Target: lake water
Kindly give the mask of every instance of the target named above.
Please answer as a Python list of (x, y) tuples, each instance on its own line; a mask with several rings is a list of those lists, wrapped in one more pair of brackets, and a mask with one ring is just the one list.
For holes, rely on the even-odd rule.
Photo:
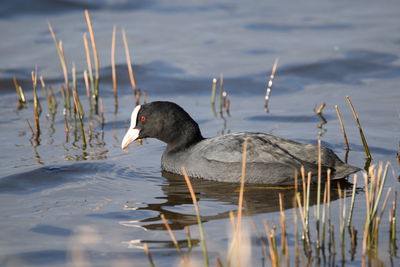
[[(391, 166), (384, 190), (400, 191), (399, 168), (395, 154), (399, 150), (400, 132), (400, 1), (256, 1), (178, 1), (79, 0), (49, 1), (4, 1), (0, 6), (0, 54), (2, 63), (0, 67), (0, 142), (1, 146), (0, 165), (0, 266), (62, 266), (87, 260), (92, 266), (149, 266), (142, 244), (147, 243), (157, 266), (177, 265), (179, 258), (160, 217), (165, 215), (182, 246), (186, 247), (184, 226), (190, 226), (195, 245), (192, 254), (202, 263), (201, 247), (195, 242), (198, 238), (197, 218), (184, 179), (161, 174), (160, 157), (166, 145), (156, 140), (144, 140), (143, 145), (132, 144), (128, 153), (121, 151), (120, 144), (135, 104), (126, 66), (120, 29), (125, 28), (133, 62), (137, 85), (148, 93), (148, 101), (159, 100), (174, 101), (186, 109), (199, 124), (204, 136), (210, 137), (230, 132), (247, 131), (260, 131), (303, 142), (315, 143), (319, 132), (323, 131), (322, 143), (334, 150), (342, 160), (345, 156), (344, 142), (334, 106), (339, 105), (351, 148), (348, 158), (350, 164), (361, 167), (365, 166), (365, 156), (357, 126), (344, 96), (350, 96), (359, 116), (375, 164), (390, 162)], [(82, 36), (87, 30), (84, 14), (85, 7), (90, 11), (100, 58), (100, 95), (104, 104), (105, 124), (103, 130), (96, 115), (91, 123), (95, 133), (87, 149), (82, 150), (81, 139), (74, 143), (72, 131), (66, 143), (60, 91), (63, 77), (57, 53), (47, 27), (49, 21), (63, 44), (69, 68), (73, 62), (77, 65), (79, 93), (88, 115), (82, 72), (87, 68)], [(212, 264), (219, 257), (225, 259), (229, 238), (229, 212), (237, 209), (239, 185), (192, 180), (198, 198)], [(245, 192), (249, 215), (246, 222), (253, 221), (261, 233), (265, 219), (280, 225), (278, 193), (284, 193), (291, 252), (294, 247), (293, 226), (292, 191), (250, 187)], [(31, 72), (35, 69), (56, 92), (59, 104), (56, 116), (52, 120), (42, 89), (38, 89), (43, 111), (40, 118), (42, 132), (39, 146), (32, 139), (27, 120), (33, 125)], [(361, 266), (361, 246), (365, 214), (365, 195), (359, 178), (353, 222), (358, 231), (357, 257), (351, 259), (348, 235), (346, 241), (345, 265)], [(230, 116), (214, 116), (210, 103), (212, 78), (219, 78), (222, 72), (230, 103)], [(119, 102), (118, 114), (114, 114), (110, 56), (112, 25), (118, 29), (116, 54)], [(400, 259), (388, 253), (389, 225), (386, 210), (380, 228), (379, 258), (387, 265), (398, 266)], [(262, 266), (260, 242), (253, 230), (249, 230), (252, 266)], [(279, 63), (273, 85), (268, 114), (264, 109), (265, 91), (273, 63), (278, 56)], [(17, 110), (17, 97), (12, 82), (14, 76), (22, 86), (29, 101), (25, 109)], [(340, 206), (337, 191), (333, 190), (331, 204), (337, 242), (339, 246), (338, 221)], [(316, 127), (322, 122), (313, 110), (326, 102), (323, 114), (327, 121), (322, 130)], [(340, 264), (341, 256), (338, 251), (335, 262)], [(314, 191), (310, 204), (316, 204)]]

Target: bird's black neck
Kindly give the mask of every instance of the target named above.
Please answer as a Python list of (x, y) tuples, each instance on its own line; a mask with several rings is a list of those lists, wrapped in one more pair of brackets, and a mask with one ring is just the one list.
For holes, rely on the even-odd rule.
[(197, 143), (204, 139), (202, 135), (198, 125), (195, 121), (191, 120), (186, 122), (181, 128), (180, 126), (181, 131), (172, 133), (169, 135), (164, 135), (169, 137), (161, 141), (167, 142), (167, 146), (166, 151), (169, 152), (178, 152), (184, 150)]

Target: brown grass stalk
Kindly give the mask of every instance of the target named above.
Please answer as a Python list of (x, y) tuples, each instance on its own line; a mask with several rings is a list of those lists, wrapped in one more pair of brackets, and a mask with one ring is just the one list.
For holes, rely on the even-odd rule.
[(200, 211), (194, 191), (188, 175), (185, 168), (183, 166), (182, 168), (182, 172), (188, 187), (194, 206), (196, 214), (197, 221), (199, 229), (200, 241), (202, 247), (203, 253), (204, 262), (205, 266), (209, 267), (209, 260), (206, 243), (205, 236), (203, 229), (200, 215)]
[[(84, 45), (87, 64), (88, 70), (88, 72), (86, 72), (86, 78), (84, 75), (86, 89), (87, 91), (88, 100), (90, 107), (90, 111), (93, 112), (94, 110), (95, 114), (98, 114), (98, 96), (96, 96), (95, 91), (95, 84), (93, 75), (92, 64), (91, 60), (89, 44), (87, 38), (87, 33), (84, 33), (83, 36)], [(87, 81), (90, 81), (90, 86), (91, 90), (87, 89), (89, 88), (89, 82)], [(92, 98), (94, 103), (93, 105), (92, 103)]]
[(151, 267), (155, 267), (154, 261), (153, 260), (149, 249), (147, 243), (144, 243), (143, 246), (143, 248), (145, 252), (147, 257), (148, 257), (149, 263)]
[(33, 93), (34, 111), (34, 118), (35, 126), (36, 130), (35, 139), (36, 144), (39, 144), (40, 130), (39, 115), (40, 117), (40, 105), (37, 94), (37, 77), (36, 72), (32, 71), (31, 73), (33, 86)]
[(66, 108), (69, 112), (70, 110), (71, 105), (70, 98), (69, 87), (68, 70), (62, 43), (62, 41), (58, 41), (52, 27), (50, 23), (48, 23), (48, 27), (52, 38), (56, 47), (57, 52), (58, 54), (64, 77), (65, 87), (65, 92)]
[(85, 10), (85, 16), (88, 27), (89, 34), (91, 42), (95, 67), (95, 83), (94, 87), (95, 97), (98, 97), (99, 91), (99, 59), (96, 46), (95, 38), (89, 12), (88, 10)]
[(189, 226), (185, 226), (184, 229), (186, 233), (187, 237), (187, 245), (189, 250), (191, 250), (192, 246), (192, 242), (190, 228)]
[(18, 83), (16, 77), (13, 77), (13, 83), (15, 87), (18, 97), (18, 108), (22, 108), (24, 107), (26, 103), (26, 99), (22, 88)]
[(167, 221), (164, 214), (161, 214), (160, 216), (165, 226), (166, 230), (167, 230), (174, 245), (176, 249), (180, 256), (182, 256), (182, 252), (178, 242)]
[(277, 249), (275, 234), (275, 227), (274, 227), (271, 229), (270, 229), (268, 221), (265, 221), (264, 224), (266, 234), (269, 245), (269, 255), (272, 267), (278, 267), (279, 265), (279, 255)]
[(279, 194), (279, 198), (280, 212), (281, 232), (282, 230), (281, 241), (281, 247), (282, 255), (284, 255), (286, 260), (286, 266), (288, 266), (289, 262), (289, 255), (287, 238), (286, 223), (286, 217), (284, 211), (283, 200), (283, 196), (280, 192)]
[(93, 107), (91, 94), (90, 89), (89, 80), (87, 70), (85, 70), (83, 74), (85, 86), (86, 92), (87, 100), (89, 104), (91, 114), (93, 111)]
[(133, 91), (136, 97), (136, 90), (137, 90), (134, 76), (133, 72), (133, 68), (132, 66), (130, 53), (125, 31), (126, 30), (122, 29), (122, 36), (125, 49), (125, 52), (127, 64), (129, 75), (130, 81)]
[(211, 103), (213, 107), (214, 105), (214, 110), (215, 108), (215, 102), (217, 87), (217, 79), (215, 78), (213, 78), (212, 82), (211, 97)]
[(269, 105), (270, 95), (273, 83), (273, 79), (274, 79), (277, 67), (279, 62), (279, 58), (276, 58), (273, 65), (272, 70), (270, 75), (269, 80), (267, 84), (265, 99), (265, 108), (266, 112), (269, 112)]
[(55, 98), (53, 93), (53, 97), (47, 88), (42, 75), (39, 79), (40, 79), (41, 85), (43, 90), (49, 107), (50, 112), (53, 116), (56, 113), (55, 106), (53, 102)]
[(362, 129), (357, 112), (356, 112), (352, 103), (349, 96), (346, 96), (346, 100), (348, 103), (352, 111), (354, 118), (356, 121), (357, 126), (359, 130), (360, 135), (363, 145), (366, 155), (367, 159), (372, 159), (371, 153), (370, 153), (368, 145)]
[(346, 132), (342, 118), (341, 113), (337, 105), (335, 105), (335, 109), (341, 126), (341, 128), (343, 135), (346, 147), (347, 152), (349, 149), (350, 151), (350, 147), (349, 145), (347, 136)]

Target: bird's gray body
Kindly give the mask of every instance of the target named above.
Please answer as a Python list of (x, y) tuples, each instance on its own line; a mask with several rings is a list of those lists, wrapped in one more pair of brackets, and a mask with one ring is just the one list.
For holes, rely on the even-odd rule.
[[(162, 169), (170, 173), (182, 174), (181, 167), (185, 167), (190, 177), (195, 177), (224, 182), (240, 182), (242, 170), (242, 163), (243, 142), (247, 138), (247, 154), (245, 183), (253, 183), (277, 185), (290, 185), (294, 184), (294, 176), (295, 170), (300, 170), (301, 166), (304, 166), (306, 173), (311, 172), (313, 182), (316, 182), (318, 171), (318, 149), (317, 145), (301, 143), (262, 133), (256, 133), (246, 132), (244, 133), (234, 133), (203, 140), (183, 150), (177, 151), (165, 151), (161, 161)], [(326, 170), (329, 168), (332, 172), (331, 179), (338, 179), (343, 178), (361, 169), (348, 165), (344, 163), (328, 148), (321, 146), (321, 153), (322, 177), (326, 178)]]

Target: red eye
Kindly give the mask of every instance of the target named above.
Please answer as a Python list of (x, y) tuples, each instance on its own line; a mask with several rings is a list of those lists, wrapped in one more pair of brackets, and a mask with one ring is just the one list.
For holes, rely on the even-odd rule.
[(147, 118), (145, 116), (141, 116), (140, 119), (140, 121), (145, 121)]

